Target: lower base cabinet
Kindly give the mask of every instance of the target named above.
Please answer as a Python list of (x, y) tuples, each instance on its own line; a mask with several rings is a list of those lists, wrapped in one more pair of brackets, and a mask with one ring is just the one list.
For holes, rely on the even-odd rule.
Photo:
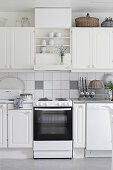
[(0, 104), (0, 148), (7, 148), (7, 105), (5, 104)]
[[(0, 104), (0, 148), (32, 148), (33, 138), (33, 117), (32, 104), (26, 104), (24, 105), (26, 108), (23, 108), (19, 110), (14, 110), (13, 105), (14, 104)], [(28, 110), (27, 106), (28, 107), (30, 108)]]
[(85, 104), (78, 104), (74, 103), (73, 106), (73, 147), (76, 148), (85, 148)]
[(8, 147), (11, 148), (28, 148), (32, 147), (32, 139), (33, 141), (32, 136), (32, 110), (9, 110), (8, 113)]

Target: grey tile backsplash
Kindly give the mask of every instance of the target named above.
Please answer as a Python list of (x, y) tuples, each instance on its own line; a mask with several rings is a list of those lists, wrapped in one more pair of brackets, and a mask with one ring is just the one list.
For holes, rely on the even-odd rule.
[[(24, 80), (23, 81), (25, 85), (25, 92), (28, 92), (33, 94), (34, 98), (39, 98), (46, 97), (53, 98), (60, 97), (73, 98), (77, 98), (78, 96), (78, 83), (79, 77), (86, 77), (89, 81), (94, 79), (98, 79), (103, 80), (106, 73), (75, 73), (65, 72), (61, 71), (63, 72), (45, 72), (25, 73), (0, 73), (0, 78), (6, 77), (7, 76), (16, 77), (22, 80)], [(111, 74), (113, 74), (112, 72)]]
[(78, 81), (72, 81), (71, 79), (70, 84), (70, 89), (74, 89), (72, 90), (77, 89), (78, 89)]
[(35, 90), (43, 89), (44, 88), (43, 85), (44, 87), (44, 82), (42, 81), (35, 81)]

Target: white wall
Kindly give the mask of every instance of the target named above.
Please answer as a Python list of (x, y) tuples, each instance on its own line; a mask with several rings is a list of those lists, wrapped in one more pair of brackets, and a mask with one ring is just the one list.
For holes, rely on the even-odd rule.
[[(113, 13), (90, 13), (90, 16), (99, 18), (99, 23), (101, 24), (102, 21), (107, 17), (113, 17)], [(83, 16), (86, 16), (86, 13), (74, 12), (73, 10), (72, 17), (72, 25), (74, 28), (75, 24), (75, 18)]]

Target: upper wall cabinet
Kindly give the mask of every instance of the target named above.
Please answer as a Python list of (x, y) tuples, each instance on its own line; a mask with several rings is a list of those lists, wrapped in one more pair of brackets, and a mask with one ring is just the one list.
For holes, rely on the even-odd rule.
[[(113, 64), (112, 63), (112, 55), (110, 46), (112, 45), (113, 47), (113, 30), (104, 28), (99, 28), (95, 29), (97, 28), (93, 29), (93, 65), (94, 67), (99, 69), (103, 68), (104, 69), (109, 68), (107, 69), (112, 68)], [(112, 36), (111, 34), (112, 32)]]
[(111, 28), (72, 28), (72, 60), (73, 72), (75, 69), (75, 71), (79, 69), (81, 71), (85, 70), (90, 71), (103, 71), (112, 70), (113, 68), (113, 47), (112, 49), (113, 43), (113, 29)]
[(0, 28), (0, 68), (1, 70), (22, 69), (33, 69), (34, 61), (34, 28), (30, 27), (23, 28), (19, 28), (15, 27), (16, 28)]
[(92, 29), (86, 28), (82, 29), (84, 28), (72, 28), (72, 58), (73, 56), (72, 61), (72, 67), (75, 68), (79, 68), (77, 69), (81, 68), (83, 69), (90, 68), (91, 66), (91, 64), (92, 60), (91, 62), (92, 50)]
[(0, 28), (0, 69), (8, 69), (9, 67), (10, 52), (10, 44), (9, 46), (10, 40), (10, 32), (8, 28)]
[(13, 28), (11, 31), (11, 68), (18, 69), (33, 69), (34, 59), (34, 28)]
[(40, 28), (71, 28), (71, 8), (36, 8), (35, 11), (35, 27)]

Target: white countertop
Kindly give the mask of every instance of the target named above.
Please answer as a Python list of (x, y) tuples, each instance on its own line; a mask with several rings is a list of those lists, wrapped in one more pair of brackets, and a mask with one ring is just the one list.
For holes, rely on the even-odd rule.
[[(8, 104), (13, 104), (13, 101), (7, 100), (0, 100), (0, 104), (5, 104), (3, 103)], [(32, 105), (33, 101), (34, 100), (29, 100), (31, 101), (23, 101), (25, 105), (26, 104), (31, 103)]]
[(113, 103), (113, 101), (105, 100), (97, 100), (99, 101), (95, 100), (81, 100), (73, 98), (74, 99), (70, 99), (74, 102), (77, 103)]

